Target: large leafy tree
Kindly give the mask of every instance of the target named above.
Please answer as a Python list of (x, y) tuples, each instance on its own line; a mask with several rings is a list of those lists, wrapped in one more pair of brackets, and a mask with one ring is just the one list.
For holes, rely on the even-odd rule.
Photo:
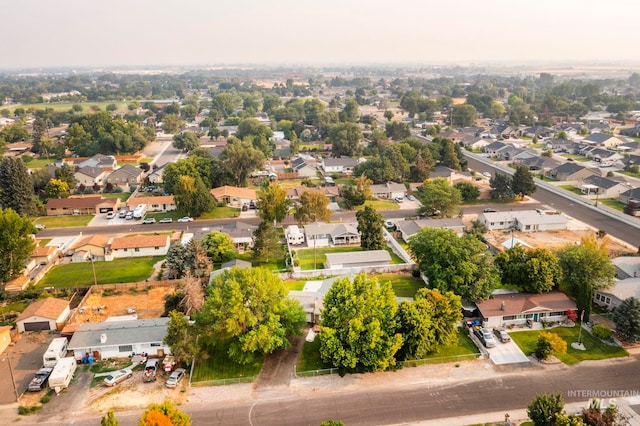
[(447, 179), (443, 178), (438, 178), (431, 180), (426, 180), (414, 194), (420, 201), (422, 205), (417, 213), (427, 215), (436, 214), (445, 217), (450, 217), (457, 213), (462, 200), (460, 193), (456, 188), (450, 185)]
[(175, 358), (178, 363), (190, 363), (191, 359), (196, 355), (198, 349), (196, 345), (196, 337), (197, 331), (195, 327), (190, 324), (190, 319), (182, 312), (174, 310), (169, 313), (169, 321), (167, 325), (167, 332), (163, 340), (171, 349), (171, 353)]
[(457, 325), (462, 317), (462, 305), (460, 297), (451, 292), (441, 293), (436, 289), (427, 289), (423, 288), (417, 292), (413, 302), (403, 301), (398, 310), (399, 328), (402, 334), (404, 343), (401, 352), (404, 359), (420, 359), (444, 346), (453, 343), (457, 340)]
[(491, 196), (492, 198), (501, 199), (511, 199), (514, 195), (512, 187), (512, 177), (504, 173), (496, 172), (494, 177), (490, 178)]
[(179, 132), (186, 127), (186, 123), (180, 119), (179, 114), (166, 114), (162, 120), (162, 128), (165, 133), (171, 134), (175, 134)]
[(163, 174), (163, 185), (165, 192), (172, 194), (174, 193), (174, 188), (178, 183), (182, 175), (183, 176), (191, 176), (194, 180), (198, 177), (201, 177), (193, 162), (186, 159), (181, 159), (173, 163), (167, 164), (164, 169)]
[(45, 191), (48, 198), (64, 198), (69, 196), (69, 187), (67, 182), (58, 179), (52, 178), (47, 183), (45, 186)]
[(172, 144), (174, 148), (180, 149), (184, 151), (190, 151), (199, 147), (200, 145), (200, 140), (197, 134), (189, 131), (184, 132), (180, 133), (173, 136), (173, 142)]
[(337, 156), (344, 155), (353, 157), (358, 155), (360, 151), (358, 143), (363, 140), (363, 136), (359, 126), (355, 123), (351, 122), (345, 122), (332, 125), (329, 129), (328, 141), (333, 144), (333, 155)]
[(549, 250), (543, 248), (527, 250), (519, 244), (498, 254), (495, 258), (494, 263), (500, 273), (502, 283), (521, 287), (524, 291), (532, 293), (540, 293), (549, 291), (557, 284), (561, 274), (557, 256)]
[(25, 262), (30, 256), (35, 246), (34, 240), (30, 236), (35, 233), (35, 228), (29, 219), (21, 216), (11, 209), (0, 209), (0, 282), (4, 283), (18, 276), (24, 268)]
[(27, 140), (29, 137), (29, 132), (20, 124), (14, 123), (16, 124), (10, 124), (4, 127), (0, 132), (0, 138), (5, 140), (8, 143), (12, 143)]
[(462, 200), (467, 201), (473, 201), (477, 199), (480, 195), (480, 190), (476, 186), (469, 182), (459, 182), (454, 184), (454, 188), (458, 190), (461, 194)]
[(478, 301), (488, 298), (498, 279), (497, 271), (487, 255), (485, 245), (473, 235), (467, 235), (459, 237), (451, 229), (431, 228), (424, 228), (409, 240), (409, 248), (420, 269), (427, 276), (430, 288), (436, 288), (442, 292), (451, 291), (464, 298), (474, 301)]
[(259, 121), (255, 118), (247, 118), (240, 121), (237, 131), (235, 135), (238, 139), (244, 140), (246, 136), (262, 137), (267, 140), (273, 136), (273, 130), (269, 127)]
[(262, 220), (274, 224), (281, 222), (286, 218), (290, 204), (290, 200), (288, 199), (286, 190), (280, 186), (277, 182), (270, 182), (268, 186), (259, 191), (257, 196), (258, 198), (257, 202), (258, 212)]
[(562, 280), (571, 294), (575, 297), (579, 310), (584, 312), (585, 321), (588, 320), (591, 312), (593, 290), (607, 288), (613, 285), (613, 279), (615, 272), (615, 267), (609, 258), (606, 243), (607, 238), (599, 240), (594, 237), (582, 238), (580, 245), (572, 244), (560, 248), (557, 252), (559, 263), (562, 273)]
[(235, 246), (233, 241), (229, 235), (225, 233), (217, 231), (213, 231), (203, 236), (201, 243), (207, 254), (213, 263), (222, 263), (231, 260), (235, 257)]
[(382, 250), (386, 248), (386, 243), (383, 230), (384, 224), (384, 220), (381, 214), (372, 207), (368, 205), (363, 209), (356, 212), (356, 218), (358, 222), (357, 228), (361, 238), (361, 248), (364, 250)]
[(265, 160), (263, 152), (253, 147), (251, 143), (247, 141), (241, 141), (236, 138), (229, 138), (228, 142), (219, 157), (229, 174), (233, 176), (234, 182), (237, 186), (246, 186), (248, 176), (254, 170), (263, 168)]
[(616, 326), (616, 331), (626, 342), (636, 342), (640, 337), (640, 300), (633, 297), (624, 300), (615, 310), (613, 315), (613, 319)]
[(513, 176), (511, 185), (513, 193), (521, 198), (530, 195), (535, 192), (536, 186), (533, 180), (533, 177), (526, 166), (519, 165), (521, 166), (516, 166), (515, 172)]
[(270, 222), (262, 221), (258, 226), (254, 234), (253, 255), (252, 253), (253, 260), (257, 263), (267, 263), (271, 260), (281, 255), (282, 251), (282, 246), (276, 229)]
[(336, 280), (325, 296), (322, 324), (322, 331), (320, 335), (320, 353), (323, 361), (343, 371), (384, 371), (396, 365), (395, 355), (402, 345), (403, 341), (401, 334), (397, 332), (397, 320), (396, 315), (398, 307), (393, 291), (389, 282), (378, 285), (377, 279), (368, 278), (363, 274), (358, 274), (352, 282), (348, 277)]
[(365, 176), (374, 183), (383, 183), (391, 181), (397, 181), (401, 180), (402, 175), (401, 171), (394, 167), (390, 159), (386, 157), (382, 157), (380, 158), (372, 158), (361, 164), (357, 167), (354, 173), (355, 176)]
[(214, 205), (213, 200), (202, 180), (199, 176), (195, 178), (188, 176), (181, 176), (173, 189), (177, 208), (180, 214), (193, 216), (197, 217), (213, 209)]
[(240, 363), (251, 362), (258, 356), (289, 346), (288, 336), (300, 334), (305, 321), (305, 314), (298, 301), (287, 297), (287, 288), (280, 278), (267, 269), (261, 268), (242, 269), (232, 268), (216, 276), (207, 290), (207, 297), (203, 307), (194, 317), (200, 332), (213, 341), (226, 340), (230, 342), (229, 351), (230, 358)]
[(22, 159), (14, 157), (3, 157), (0, 161), (0, 208), (11, 209), (20, 215), (29, 216), (35, 211), (35, 204), (33, 198), (33, 184), (26, 165)]
[(328, 197), (319, 191), (309, 190), (302, 193), (294, 215), (294, 217), (299, 224), (319, 221), (328, 222), (331, 217), (331, 212), (328, 208), (330, 201)]
[(454, 126), (467, 127), (472, 125), (475, 121), (477, 112), (475, 107), (470, 104), (463, 104), (461, 105), (457, 105), (453, 107), (452, 112), (453, 115), (451, 123)]
[(161, 404), (152, 404), (143, 414), (137, 425), (139, 426), (191, 426), (191, 420), (189, 415), (174, 407), (172, 403), (168, 400)]

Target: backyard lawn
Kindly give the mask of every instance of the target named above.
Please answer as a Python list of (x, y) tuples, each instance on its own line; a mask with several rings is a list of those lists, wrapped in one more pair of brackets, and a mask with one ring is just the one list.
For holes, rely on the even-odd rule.
[[(153, 275), (153, 265), (164, 258), (164, 256), (155, 256), (153, 257), (142, 257), (118, 259), (109, 262), (105, 261), (99, 261), (93, 262), (95, 267), (95, 276), (98, 284), (106, 284), (136, 282), (144, 281)], [(92, 262), (82, 262), (78, 263), (72, 263), (56, 266), (49, 272), (45, 276), (37, 285), (37, 287), (55, 287), (59, 288), (68, 287), (73, 287), (90, 286), (94, 284), (94, 277), (92, 267)]]
[(39, 217), (34, 220), (34, 224), (40, 224), (44, 225), (48, 228), (55, 228), (76, 227), (87, 226), (90, 221), (94, 218), (94, 215), (66, 215), (62, 216), (51, 216)]
[(387, 273), (388, 274), (373, 275), (372, 277), (376, 278), (379, 283), (387, 282), (390, 281), (393, 289), (397, 297), (409, 297), (413, 298), (418, 289), (425, 287), (425, 282), (420, 278), (413, 277), (411, 274)]
[(571, 343), (578, 342), (579, 326), (577, 325), (573, 327), (556, 327), (551, 329), (522, 331), (509, 333), (512, 339), (521, 348), (525, 355), (529, 355), (534, 352), (538, 335), (542, 332), (546, 331), (558, 334), (561, 338), (567, 342), (567, 353), (555, 355), (559, 360), (568, 365), (574, 364), (584, 360), (597, 360), (611, 358), (628, 356), (628, 354), (624, 349), (617, 346), (608, 345), (592, 336), (589, 332), (583, 329), (581, 336), (582, 341), (586, 349), (585, 351), (578, 350), (571, 347)]
[(196, 361), (193, 371), (192, 382), (199, 382), (224, 379), (247, 378), (251, 378), (257, 376), (262, 368), (263, 362), (262, 358), (254, 363), (245, 365), (237, 363), (229, 359), (227, 353), (229, 348), (227, 344), (222, 343), (211, 346), (204, 347), (206, 353)]
[(101, 194), (103, 198), (119, 198), (121, 202), (124, 202), (128, 200), (128, 199), (131, 195), (131, 193), (125, 192), (122, 192), (118, 193), (103, 193)]

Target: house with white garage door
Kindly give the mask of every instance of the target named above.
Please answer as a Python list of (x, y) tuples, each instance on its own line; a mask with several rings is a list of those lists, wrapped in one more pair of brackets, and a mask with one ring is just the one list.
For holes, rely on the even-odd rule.
[(24, 311), (16, 320), (17, 329), (21, 333), (27, 331), (44, 331), (61, 329), (68, 318), (70, 314), (70, 309), (68, 301), (56, 298), (45, 298), (32, 303)]

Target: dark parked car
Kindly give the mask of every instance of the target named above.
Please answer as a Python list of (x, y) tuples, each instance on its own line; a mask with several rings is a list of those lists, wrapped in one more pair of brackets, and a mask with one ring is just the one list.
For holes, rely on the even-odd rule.
[(41, 368), (35, 375), (31, 381), (28, 386), (28, 391), (37, 392), (43, 389), (47, 385), (48, 379), (52, 372), (54, 368)]
[(511, 341), (511, 339), (509, 335), (504, 329), (499, 329), (497, 328), (493, 330), (495, 335), (496, 335), (497, 339), (504, 343)]

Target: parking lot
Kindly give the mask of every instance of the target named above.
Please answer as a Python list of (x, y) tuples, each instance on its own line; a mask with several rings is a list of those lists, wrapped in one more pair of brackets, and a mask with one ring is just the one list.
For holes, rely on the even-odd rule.
[(28, 332), (21, 335), (15, 340), (15, 345), (7, 348), (0, 356), (0, 387), (3, 391), (0, 394), (0, 404), (12, 403), (16, 401), (14, 389), (11, 377), (12, 372), (19, 396), (25, 392), (28, 385), (36, 371), (42, 367), (42, 357), (52, 339), (60, 336), (43, 331), (41, 332)]

